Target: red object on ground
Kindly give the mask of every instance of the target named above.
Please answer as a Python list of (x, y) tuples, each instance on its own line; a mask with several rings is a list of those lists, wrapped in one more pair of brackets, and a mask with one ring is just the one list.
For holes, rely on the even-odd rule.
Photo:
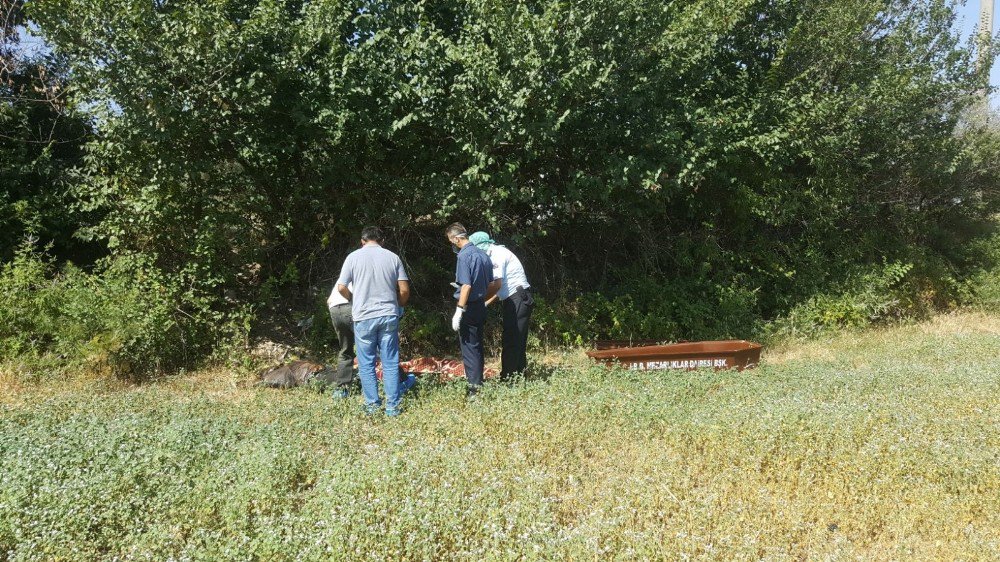
[[(413, 373), (419, 375), (438, 375), (440, 380), (445, 381), (465, 378), (464, 366), (461, 360), (430, 357), (419, 357), (406, 361), (400, 361), (400, 374), (404, 377), (406, 373)], [(484, 378), (488, 379), (496, 376), (499, 372), (487, 366), (484, 370)], [(381, 381), (382, 375), (382, 369), (381, 362), (376, 362), (376, 375)], [(358, 362), (355, 358), (355, 368)]]
[(609, 365), (618, 364), (630, 370), (691, 370), (700, 368), (733, 369), (742, 370), (755, 367), (759, 363), (761, 351), (761, 345), (743, 340), (693, 342), (665, 345), (657, 345), (638, 347), (616, 347), (613, 342), (605, 342), (604, 349), (587, 352), (588, 357)]

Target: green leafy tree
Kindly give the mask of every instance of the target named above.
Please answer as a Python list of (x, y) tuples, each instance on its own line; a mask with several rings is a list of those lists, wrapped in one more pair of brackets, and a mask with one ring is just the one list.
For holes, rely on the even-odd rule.
[[(335, 267), (362, 223), (394, 225), (403, 254), (445, 258), (438, 230), (451, 219), (484, 226), (521, 246), (536, 284), (551, 294), (592, 289), (649, 314), (679, 314), (675, 320), (643, 322), (656, 337), (731, 332), (720, 318), (771, 317), (888, 263), (952, 264), (938, 243), (947, 236), (959, 245), (970, 236), (964, 226), (982, 220), (996, 210), (996, 171), (982, 167), (985, 132), (962, 122), (984, 79), (953, 30), (954, 6), (942, 0), (697, 0), (650, 2), (637, 0), (251, 1), (48, 0), (30, 5), (46, 39), (68, 62), (80, 98), (93, 107), (101, 132), (89, 146), (77, 194), (89, 210), (105, 213), (91, 231), (119, 256), (152, 265), (183, 288), (181, 310), (212, 310), (206, 320), (255, 299), (291, 270), (307, 286)], [(418, 288), (418, 303), (434, 307), (445, 292)], [(657, 289), (638, 300), (640, 282)], [(446, 286), (441, 274), (426, 284)], [(293, 280), (284, 291), (302, 291)]]
[(22, 1), (3, 0), (0, 4), (0, 262), (12, 259), (15, 249), (27, 235), (53, 245), (53, 250), (60, 259), (74, 259), (91, 262), (99, 250), (72, 237), (85, 218), (73, 212), (65, 181), (67, 170), (81, 162), (82, 148), (91, 130), (89, 121), (74, 110), (66, 95), (66, 69), (61, 60), (50, 54), (26, 54), (20, 44), (19, 31), (25, 24)]

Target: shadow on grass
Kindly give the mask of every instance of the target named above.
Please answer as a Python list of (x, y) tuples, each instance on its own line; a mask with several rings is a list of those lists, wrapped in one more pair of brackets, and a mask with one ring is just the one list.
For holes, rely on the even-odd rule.
[(560, 366), (554, 365), (548, 365), (531, 361), (525, 371), (500, 379), (499, 377), (492, 379), (493, 384), (512, 387), (537, 382), (547, 382), (558, 370)]
[(518, 375), (520, 379), (526, 382), (544, 381), (548, 381), (558, 369), (558, 366), (539, 363), (533, 361), (529, 363), (527, 368), (522, 374)]

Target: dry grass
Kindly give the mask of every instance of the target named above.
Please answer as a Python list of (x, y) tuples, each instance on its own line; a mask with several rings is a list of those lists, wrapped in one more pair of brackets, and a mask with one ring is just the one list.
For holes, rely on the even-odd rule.
[(832, 334), (812, 340), (790, 340), (782, 342), (764, 351), (763, 359), (767, 364), (779, 365), (798, 360), (807, 360), (830, 361), (845, 355), (857, 355), (873, 345), (888, 346), (899, 344), (905, 346), (907, 342), (918, 336), (953, 335), (961, 334), (1000, 335), (1000, 316), (992, 315), (981, 312), (957, 312), (937, 316), (925, 322), (899, 327), (890, 327), (864, 330), (855, 332)]

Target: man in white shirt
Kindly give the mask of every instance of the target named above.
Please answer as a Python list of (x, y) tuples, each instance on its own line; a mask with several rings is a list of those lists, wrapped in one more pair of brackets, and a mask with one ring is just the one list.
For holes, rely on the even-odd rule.
[(502, 302), (503, 329), (500, 379), (505, 379), (516, 373), (523, 373), (527, 365), (526, 351), (530, 318), (534, 305), (531, 288), (520, 260), (508, 248), (497, 244), (484, 232), (475, 232), (468, 240), (487, 253), (493, 265), (493, 277), (501, 280), (501, 287), (495, 296), (487, 301), (487, 306), (497, 299)]
[[(338, 363), (333, 378), (334, 389), (332, 394), (334, 398), (347, 398), (353, 379), (353, 364), (355, 359), (353, 321), (351, 303), (339, 291), (335, 283), (333, 289), (327, 300), (330, 317), (339, 341)], [(349, 283), (348, 287), (349, 291), (353, 291), (353, 283)]]

